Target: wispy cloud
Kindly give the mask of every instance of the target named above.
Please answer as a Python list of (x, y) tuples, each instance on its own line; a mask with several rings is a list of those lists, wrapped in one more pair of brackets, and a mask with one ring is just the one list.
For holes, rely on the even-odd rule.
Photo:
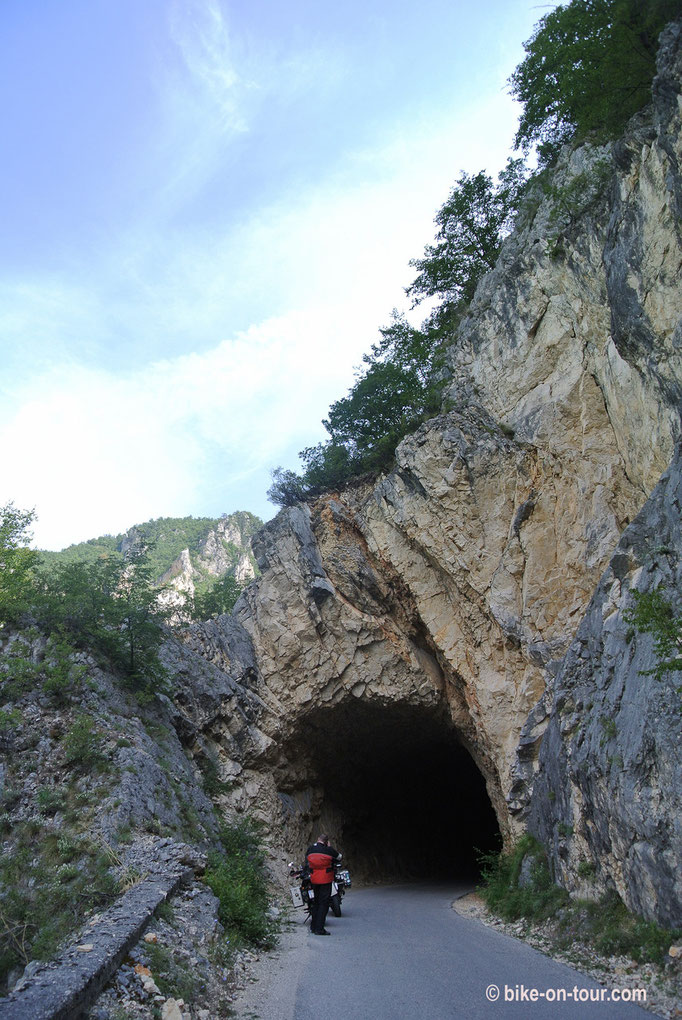
[(177, 45), (196, 91), (197, 106), (218, 114), (218, 122), (223, 131), (232, 133), (248, 130), (248, 119), (244, 101), (247, 94), (258, 88), (258, 82), (253, 78), (243, 62), (238, 68), (238, 58), (224, 11), (218, 0), (176, 0), (171, 9), (170, 24), (172, 38)]

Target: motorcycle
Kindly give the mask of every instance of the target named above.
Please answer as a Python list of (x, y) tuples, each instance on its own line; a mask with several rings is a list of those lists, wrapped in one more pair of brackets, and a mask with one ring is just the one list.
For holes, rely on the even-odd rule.
[[(302, 906), (306, 909), (308, 916), (306, 920), (311, 919), (314, 900), (314, 892), (309, 869), (306, 865), (299, 867), (293, 862), (289, 862), (289, 876), (297, 881), (297, 885), (290, 887), (293, 905), (297, 908)], [(342, 916), (341, 902), (346, 890), (351, 887), (351, 877), (349, 871), (339, 865), (335, 865), (331, 891), (330, 906), (332, 914), (336, 917)]]
[(334, 879), (332, 883), (332, 893), (330, 901), (330, 908), (334, 916), (338, 917), (342, 916), (341, 902), (346, 890), (351, 887), (351, 878), (348, 870), (339, 866), (335, 866), (334, 871)]

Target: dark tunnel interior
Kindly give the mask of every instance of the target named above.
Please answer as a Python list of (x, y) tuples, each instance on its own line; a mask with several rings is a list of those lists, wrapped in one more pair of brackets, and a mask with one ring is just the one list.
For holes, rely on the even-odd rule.
[(324, 790), (325, 806), (343, 817), (342, 831), (329, 833), (351, 868), (363, 879), (375, 881), (411, 881), (478, 877), (480, 855), (501, 849), (499, 827), (480, 771), (443, 713), (421, 707), (394, 703), (379, 705), (359, 699), (320, 711), (306, 721), (304, 741), (310, 764)]

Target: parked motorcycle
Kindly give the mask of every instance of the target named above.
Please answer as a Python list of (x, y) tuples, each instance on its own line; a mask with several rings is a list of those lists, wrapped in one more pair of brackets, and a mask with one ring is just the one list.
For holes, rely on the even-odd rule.
[(330, 908), (334, 917), (340, 917), (342, 914), (341, 903), (346, 890), (351, 887), (351, 879), (349, 871), (347, 869), (336, 866), (334, 870), (334, 879), (332, 883), (332, 893), (330, 901)]
[(289, 873), (291, 878), (297, 881), (297, 885), (289, 887), (294, 907), (297, 908), (302, 906), (306, 909), (308, 916), (307, 921), (312, 917), (312, 908), (314, 900), (314, 893), (310, 877), (310, 871), (307, 865), (300, 867), (293, 862), (289, 862)]
[[(296, 880), (297, 885), (290, 887), (293, 905), (297, 908), (302, 906), (306, 909), (309, 919), (312, 915), (314, 893), (309, 869), (306, 865), (299, 867), (293, 862), (289, 863), (289, 873), (291, 878)], [(351, 877), (349, 871), (335, 864), (331, 891), (330, 908), (335, 917), (342, 916), (341, 902), (346, 890), (351, 887)]]

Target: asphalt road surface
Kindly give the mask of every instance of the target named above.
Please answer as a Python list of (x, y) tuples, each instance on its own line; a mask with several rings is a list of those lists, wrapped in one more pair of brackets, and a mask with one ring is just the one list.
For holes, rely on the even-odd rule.
[[(265, 954), (256, 967), (256, 982), (250, 982), (234, 1006), (238, 1017), (265, 1020), (419, 1020), (519, 1018), (526, 1020), (634, 1020), (653, 1016), (631, 1002), (607, 1001), (619, 988), (601, 990), (594, 980), (541, 954), (529, 946), (454, 912), (450, 903), (464, 889), (453, 886), (403, 886), (351, 889), (344, 898), (342, 918), (327, 917), (330, 937), (314, 937), (300, 921), (284, 935), (276, 954)], [(602, 995), (606, 1001), (593, 1001)]]

